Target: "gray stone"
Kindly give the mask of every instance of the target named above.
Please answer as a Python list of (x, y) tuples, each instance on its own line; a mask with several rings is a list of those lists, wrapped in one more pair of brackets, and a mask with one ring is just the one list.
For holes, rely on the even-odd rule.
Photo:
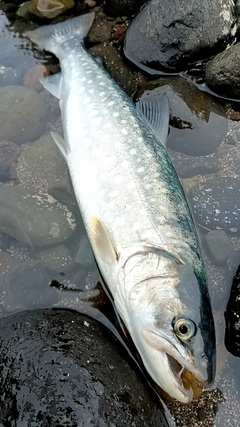
[(90, 53), (94, 56), (101, 57), (104, 66), (108, 72), (119, 84), (126, 91), (124, 92), (128, 93), (131, 97), (135, 91), (137, 87), (136, 76), (134, 72), (130, 70), (126, 63), (123, 60), (120, 51), (111, 45), (107, 44), (101, 44), (93, 47), (89, 49)]
[(235, 45), (231, 46), (223, 52), (219, 54), (211, 60), (208, 64), (206, 68), (205, 74), (206, 82), (210, 89), (226, 97), (231, 98), (239, 98), (240, 94), (240, 42)]
[(4, 425), (20, 425), (35, 427), (83, 426), (88, 427), (127, 427), (131, 426), (152, 427), (167, 427), (168, 423), (161, 402), (152, 396), (139, 371), (134, 371), (129, 364), (133, 365), (126, 350), (117, 342), (114, 336), (109, 330), (90, 318), (74, 312), (59, 310), (36, 310), (18, 314), (1, 320), (0, 335), (0, 363), (2, 367), (0, 374), (0, 386), (4, 399), (0, 399), (0, 422)]
[(194, 216), (197, 222), (205, 228), (209, 230), (217, 229), (226, 231), (226, 233), (234, 235), (240, 235), (240, 223), (239, 219), (240, 213), (240, 180), (235, 178), (224, 177), (215, 178), (209, 179), (202, 183), (200, 183), (191, 190), (188, 196)]
[(137, 16), (130, 25), (127, 31), (127, 35), (125, 41), (124, 52), (127, 58), (133, 62), (142, 69), (154, 74), (160, 71), (175, 72), (181, 70), (186, 70), (189, 64), (199, 60), (207, 58), (212, 54), (221, 51), (233, 37), (236, 30), (236, 18), (234, 12), (234, 4), (233, 0), (203, 0), (199, 2), (195, 0), (151, 0), (142, 8)]
[(30, 141), (33, 141), (40, 137), (44, 131), (46, 126), (46, 113), (44, 101), (42, 97), (38, 93), (31, 89), (19, 86), (7, 86), (0, 89), (0, 97), (1, 101), (0, 106), (0, 140), (11, 141), (20, 144)]
[(202, 241), (211, 261), (216, 265), (224, 267), (227, 263), (228, 259), (231, 259), (231, 257), (234, 257), (235, 252), (234, 247), (231, 241), (227, 235), (223, 230), (213, 230), (205, 235)]
[(17, 85), (21, 84), (23, 80), (23, 77), (22, 73), (18, 70), (11, 67), (1, 66), (0, 67), (0, 86)]
[(169, 154), (175, 168), (179, 176), (183, 178), (189, 178), (198, 175), (204, 175), (213, 173), (218, 170), (218, 163), (217, 158), (215, 153), (210, 155), (206, 156), (195, 157), (186, 155), (185, 154), (176, 152), (171, 150)]
[(20, 150), (19, 146), (12, 142), (6, 141), (1, 141), (0, 144), (0, 180), (4, 181), (9, 179), (11, 166), (13, 167), (16, 163), (20, 153)]
[(44, 250), (37, 250), (36, 253), (38, 258), (42, 261), (46, 268), (47, 268), (53, 271), (66, 273), (67, 272), (74, 268), (75, 264), (70, 251), (65, 245), (58, 245), (58, 246), (47, 248), (42, 249)]
[(98, 14), (87, 36), (87, 42), (92, 45), (93, 44), (108, 42), (111, 38), (111, 34), (113, 23), (112, 21), (108, 21), (105, 19), (105, 15), (99, 14)]
[(9, 185), (0, 186), (0, 231), (5, 233), (24, 243), (28, 244), (32, 247), (37, 246), (52, 246), (64, 241), (71, 236), (76, 227), (75, 219), (72, 214), (67, 208), (47, 193), (30, 191), (19, 185), (15, 186)]
[(175, 151), (182, 152), (191, 156), (205, 156), (215, 152), (223, 140), (227, 133), (228, 127), (225, 108), (219, 104), (216, 104), (214, 100), (205, 93), (200, 91), (190, 80), (180, 77), (162, 78), (148, 83), (137, 92), (136, 98), (143, 97), (154, 97), (163, 94), (167, 94), (170, 105), (170, 123), (171, 129), (167, 141), (167, 147)]

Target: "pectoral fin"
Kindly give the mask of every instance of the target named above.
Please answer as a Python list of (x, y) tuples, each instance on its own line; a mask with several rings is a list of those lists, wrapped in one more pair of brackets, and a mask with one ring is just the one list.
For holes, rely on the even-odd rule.
[(52, 75), (45, 78), (40, 78), (39, 80), (40, 82), (46, 90), (50, 92), (53, 96), (60, 100), (62, 83), (62, 77), (61, 72)]
[(100, 257), (102, 261), (110, 264), (115, 263), (118, 258), (117, 254), (111, 241), (105, 225), (103, 221), (96, 216), (92, 216), (90, 222), (90, 239), (95, 253)]
[(167, 141), (169, 122), (169, 104), (168, 99), (166, 95), (157, 96), (155, 97), (148, 96), (150, 97), (145, 96), (144, 98), (140, 98), (136, 105), (137, 110), (140, 112), (149, 126), (155, 134), (159, 141), (165, 146)]

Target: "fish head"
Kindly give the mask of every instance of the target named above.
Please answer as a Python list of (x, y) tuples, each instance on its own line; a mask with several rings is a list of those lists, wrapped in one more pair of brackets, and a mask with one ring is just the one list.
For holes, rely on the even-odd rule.
[[(139, 254), (129, 259), (125, 266), (125, 289), (130, 289), (126, 299), (129, 316), (128, 329), (141, 356), (143, 363), (153, 380), (172, 398), (184, 403), (190, 403), (194, 396), (193, 386), (196, 382), (206, 388), (212, 384), (215, 374), (215, 340), (213, 320), (209, 298), (204, 273), (198, 275), (189, 262), (163, 253), (157, 253)], [(187, 372), (188, 381), (184, 379), (183, 374)], [(129, 285), (131, 280), (134, 284), (131, 289)]]

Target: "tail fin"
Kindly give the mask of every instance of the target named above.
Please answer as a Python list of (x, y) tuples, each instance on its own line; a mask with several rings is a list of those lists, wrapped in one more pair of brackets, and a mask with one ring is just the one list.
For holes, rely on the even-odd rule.
[(57, 55), (58, 48), (60, 44), (69, 39), (76, 36), (83, 40), (88, 33), (92, 25), (95, 16), (94, 12), (83, 15), (58, 23), (54, 25), (48, 25), (40, 27), (36, 30), (27, 32), (27, 36), (35, 43), (41, 48), (51, 52)]

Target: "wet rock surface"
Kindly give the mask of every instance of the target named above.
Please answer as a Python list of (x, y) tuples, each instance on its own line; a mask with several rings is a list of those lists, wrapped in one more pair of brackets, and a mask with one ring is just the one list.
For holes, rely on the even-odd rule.
[(46, 126), (46, 114), (44, 102), (41, 96), (36, 92), (30, 89), (19, 86), (7, 86), (0, 89), (0, 97), (1, 101), (0, 106), (0, 140), (11, 141), (20, 144), (26, 142), (33, 141), (40, 137), (44, 131)]
[(153, 74), (162, 71), (173, 72), (186, 69), (189, 63), (206, 58), (212, 53), (221, 51), (233, 37), (233, 32), (236, 31), (236, 19), (234, 16), (234, 2), (230, 0), (223, 2), (220, 0), (205, 0), (201, 2), (197, 2), (193, 0), (175, 0), (170, 2), (166, 0), (152, 0), (144, 6), (128, 28), (124, 49), (125, 56), (139, 67)]
[(179, 153), (172, 150), (168, 150), (170, 157), (179, 176), (183, 178), (189, 178), (198, 175), (205, 175), (213, 173), (218, 170), (218, 163), (217, 158), (215, 153), (211, 154), (207, 156), (198, 156), (200, 157), (189, 156), (183, 153)]
[(206, 234), (202, 240), (204, 247), (205, 247), (211, 261), (216, 265), (222, 266), (226, 265), (229, 258), (234, 257), (235, 252), (234, 247), (230, 239), (227, 235), (223, 230), (213, 230)]
[(0, 142), (0, 180), (4, 181), (9, 179), (10, 175), (10, 167), (15, 165), (19, 156), (20, 152), (20, 150), (19, 146), (12, 142), (8, 141), (4, 141)]
[(15, 186), (9, 185), (0, 186), (0, 231), (5, 233), (13, 237), (17, 240), (25, 243), (31, 246), (51, 246), (63, 241), (72, 235), (76, 227), (76, 223), (74, 217), (67, 207), (61, 204), (47, 193), (37, 192), (27, 190), (20, 185)]
[(206, 181), (195, 186), (189, 195), (189, 198), (196, 221), (205, 228), (210, 230), (215, 229), (221, 229), (231, 235), (240, 234), (240, 224), (239, 220), (240, 210), (240, 180), (238, 179), (227, 177), (220, 177), (206, 180)]
[(156, 402), (151, 398), (139, 377), (131, 368), (125, 351), (117, 343), (112, 333), (99, 324), (89, 318), (70, 311), (56, 310), (36, 310), (29, 312), (24, 312), (1, 320), (0, 337), (1, 346), (0, 357), (1, 370), (0, 377), (1, 390), (5, 398), (0, 400), (0, 422), (4, 425), (27, 425), (32, 427), (83, 426), (107, 426), (141, 426), (168, 427), (160, 402)]
[(240, 94), (240, 42), (235, 45), (230, 47), (223, 52), (219, 54), (211, 60), (208, 64), (206, 68), (205, 74), (206, 82), (212, 90), (229, 98), (239, 98)]
[[(225, 108), (220, 105), (217, 105), (213, 99), (195, 87), (191, 81), (180, 77), (173, 77), (170, 79), (166, 78), (162, 78), (148, 83), (137, 92), (136, 98), (141, 96), (146, 97), (150, 97), (159, 96), (159, 94), (167, 94), (170, 106), (170, 124), (171, 128), (167, 143), (167, 147), (173, 150), (195, 157), (208, 155), (216, 151), (225, 136), (227, 132), (227, 124)], [(213, 127), (215, 131), (213, 135), (212, 131)]]
[(43, 264), (50, 270), (56, 271), (65, 272), (69, 271), (73, 269), (75, 264), (71, 255), (71, 253), (69, 249), (64, 245), (59, 245), (55, 247), (46, 248), (42, 250), (38, 250), (37, 253), (37, 257), (42, 260)]
[(22, 81), (22, 74), (18, 70), (11, 67), (0, 66), (0, 86), (16, 85), (20, 85)]
[(147, 0), (120, 0), (122, 1), (116, 0), (106, 0), (105, 3), (105, 12), (112, 16), (130, 16), (136, 13), (144, 3)]

